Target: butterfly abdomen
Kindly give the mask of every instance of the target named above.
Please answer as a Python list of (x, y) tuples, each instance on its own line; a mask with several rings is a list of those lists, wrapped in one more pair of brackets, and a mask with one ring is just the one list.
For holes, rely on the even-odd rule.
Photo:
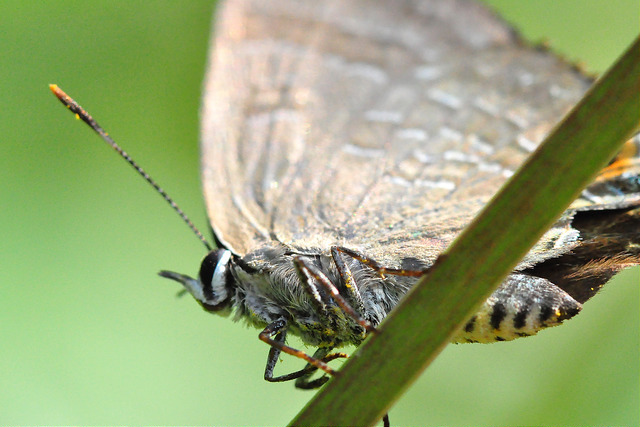
[(582, 308), (581, 304), (561, 289), (545, 279), (521, 274), (512, 274), (501, 287), (492, 294), (483, 304), (478, 312), (469, 320), (452, 341), (457, 343), (468, 342), (475, 342), (486, 343), (511, 340), (521, 337), (533, 335), (545, 328), (558, 325), (577, 314)]

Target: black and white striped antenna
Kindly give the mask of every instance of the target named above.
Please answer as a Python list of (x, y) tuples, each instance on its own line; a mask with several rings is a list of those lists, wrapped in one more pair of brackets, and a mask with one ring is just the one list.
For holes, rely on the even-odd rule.
[(146, 171), (135, 162), (109, 135), (79, 104), (55, 84), (50, 84), (49, 87), (56, 97), (80, 119), (88, 125), (109, 145), (137, 171), (163, 198), (178, 214), (187, 225), (203, 243), (209, 252), (213, 249), (204, 236), (183, 211), (165, 191), (148, 175)]

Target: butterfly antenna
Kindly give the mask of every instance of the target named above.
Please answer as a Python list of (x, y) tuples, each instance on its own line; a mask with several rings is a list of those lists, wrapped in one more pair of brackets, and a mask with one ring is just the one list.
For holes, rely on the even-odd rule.
[(68, 108), (75, 114), (77, 119), (81, 119), (87, 124), (109, 145), (135, 169), (163, 198), (178, 214), (182, 219), (203, 243), (209, 252), (213, 249), (204, 236), (181, 209), (165, 191), (147, 174), (145, 170), (136, 163), (104, 130), (82, 107), (55, 84), (51, 84), (49, 87), (56, 97)]

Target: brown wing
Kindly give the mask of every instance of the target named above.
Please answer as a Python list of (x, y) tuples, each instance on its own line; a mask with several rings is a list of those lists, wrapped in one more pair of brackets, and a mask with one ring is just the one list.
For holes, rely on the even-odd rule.
[[(438, 0), (424, 1), (355, 1), (253, 1), (228, 1), (219, 12), (206, 87), (202, 126), (203, 180), (209, 216), (215, 233), (228, 248), (241, 255), (277, 241), (296, 248), (328, 248), (332, 243), (358, 248), (387, 266), (396, 267), (403, 258), (415, 258), (429, 264), (500, 187), (553, 126), (587, 89), (591, 82), (549, 52), (524, 46), (509, 27), (481, 6), (465, 1)], [(562, 254), (576, 244), (580, 232), (570, 225), (571, 211), (544, 237), (522, 265), (528, 265)], [(580, 207), (619, 206), (630, 194), (606, 191), (580, 199)]]

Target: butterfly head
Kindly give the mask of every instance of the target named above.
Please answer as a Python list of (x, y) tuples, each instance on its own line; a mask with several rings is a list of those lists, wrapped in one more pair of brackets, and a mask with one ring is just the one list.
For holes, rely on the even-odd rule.
[(214, 249), (208, 253), (202, 261), (198, 278), (193, 278), (189, 276), (174, 272), (162, 270), (159, 275), (176, 281), (182, 284), (187, 291), (208, 311), (220, 312), (230, 308), (231, 296), (231, 289), (233, 282), (233, 278), (230, 272), (229, 266), (231, 261), (231, 252), (225, 249)]

